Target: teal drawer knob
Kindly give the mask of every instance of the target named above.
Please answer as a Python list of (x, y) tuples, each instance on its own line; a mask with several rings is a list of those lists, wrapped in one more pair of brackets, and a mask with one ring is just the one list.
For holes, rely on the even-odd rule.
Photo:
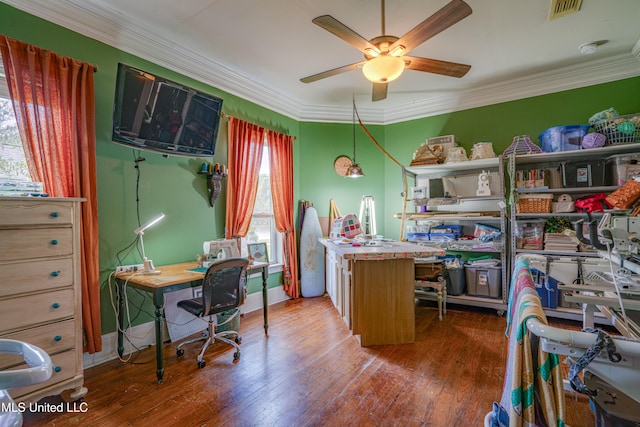
[(57, 334), (54, 338), (54, 341), (58, 342), (62, 340), (62, 336), (58, 335)]
[(52, 306), (55, 310), (56, 309), (60, 307), (60, 304), (56, 302), (57, 303), (53, 303)]
[(51, 212), (50, 215), (51, 217), (55, 218), (59, 217), (59, 213), (54, 211), (55, 212)]
[(50, 276), (57, 277), (60, 275), (60, 271), (54, 271), (50, 274), (52, 275)]
[(54, 239), (52, 239), (50, 243), (53, 245), (57, 245), (58, 243), (58, 241)]
[(54, 369), (55, 372), (60, 372), (62, 371), (62, 367), (60, 366), (55, 366)]

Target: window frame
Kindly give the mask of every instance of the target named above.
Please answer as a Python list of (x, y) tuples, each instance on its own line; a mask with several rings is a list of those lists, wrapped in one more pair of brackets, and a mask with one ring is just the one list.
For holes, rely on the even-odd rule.
[[(275, 218), (275, 214), (273, 211), (273, 198), (270, 199), (271, 207), (271, 213), (255, 212), (255, 203), (252, 212), (252, 221), (255, 219), (266, 218), (270, 218), (270, 229), (269, 242), (270, 246), (269, 261), (269, 273), (279, 272), (283, 271), (284, 251), (283, 237), (282, 233), (277, 231)], [(247, 244), (252, 243), (247, 241), (245, 237), (241, 237), (241, 250), (242, 256), (247, 256), (248, 254)], [(266, 139), (263, 148), (263, 156), (262, 161), (268, 164), (269, 148)], [(259, 275), (258, 273), (251, 276), (252, 277)], [(269, 175), (271, 172), (269, 169)]]
[[(6, 99), (10, 105), (12, 102), (10, 96), (6, 78), (3, 67), (0, 66), (0, 98)], [(15, 179), (17, 181), (26, 181), (30, 182), (33, 180), (31, 176), (27, 165), (26, 169), (22, 169), (25, 174), (20, 176)], [(23, 147), (22, 152), (22, 156), (26, 166), (26, 157)], [(14, 178), (9, 178), (10, 180), (14, 180)], [(1, 55), (0, 58), (1, 61)]]

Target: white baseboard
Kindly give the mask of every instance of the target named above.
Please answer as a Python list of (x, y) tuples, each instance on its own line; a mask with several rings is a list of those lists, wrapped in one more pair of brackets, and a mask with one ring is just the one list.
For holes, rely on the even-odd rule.
[[(130, 339), (130, 343), (125, 337), (124, 350), (124, 358), (137, 349), (143, 349), (155, 345), (155, 333), (154, 322), (150, 321), (133, 327), (127, 331), (127, 335)], [(113, 332), (102, 336), (102, 351), (95, 354), (83, 353), (83, 365), (85, 369), (118, 358), (117, 349), (117, 333)], [(249, 313), (257, 310), (261, 310), (263, 306), (262, 297), (262, 291), (248, 294), (244, 304), (240, 307), (242, 314)], [(275, 304), (289, 299), (282, 286), (271, 288), (267, 291), (269, 305)], [(164, 336), (168, 337), (167, 329), (165, 324), (164, 331)]]

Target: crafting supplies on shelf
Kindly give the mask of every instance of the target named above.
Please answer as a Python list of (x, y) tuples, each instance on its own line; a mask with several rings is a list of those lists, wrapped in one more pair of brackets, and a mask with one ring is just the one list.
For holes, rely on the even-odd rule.
[[(507, 206), (504, 195), (504, 159), (496, 157), (426, 166), (414, 166), (407, 168), (407, 172), (415, 177), (415, 186), (421, 189), (412, 190), (411, 197), (419, 212), (400, 214), (396, 216), (412, 222), (406, 227), (407, 239), (422, 245), (437, 246), (447, 251), (447, 255), (459, 255), (466, 260), (485, 256), (499, 261), (501, 265), (491, 272), (500, 275), (500, 280), (475, 279), (470, 293), (467, 287), (467, 273), (462, 266), (448, 270), (447, 289), (449, 298), (457, 304), (493, 308), (501, 314), (506, 307), (508, 279), (506, 252), (507, 236), (506, 210)], [(426, 221), (438, 221), (426, 228)]]
[(529, 168), (527, 169), (520, 169), (516, 171), (516, 189), (547, 189), (562, 188), (562, 176), (559, 168)]
[(534, 194), (524, 193), (519, 195), (518, 201), (516, 205), (516, 209), (517, 213), (551, 213), (553, 194), (533, 193)]
[(630, 179), (635, 176), (640, 175), (640, 154), (626, 154), (624, 155), (617, 155), (611, 156), (607, 159), (605, 168), (606, 170), (605, 174), (607, 177), (611, 177), (611, 185), (621, 186)]
[(596, 132), (603, 134), (607, 137), (607, 144), (609, 145), (633, 143), (640, 141), (640, 113), (608, 118), (596, 122), (592, 125)]
[(529, 221), (518, 221), (514, 230), (515, 246), (516, 249), (524, 249), (543, 250), (543, 241), (545, 220), (531, 220)]
[(574, 150), (578, 150), (582, 149), (582, 140), (589, 130), (590, 125), (571, 125), (567, 126), (558, 126), (547, 129), (539, 136), (540, 144), (543, 151), (548, 152), (553, 152)]

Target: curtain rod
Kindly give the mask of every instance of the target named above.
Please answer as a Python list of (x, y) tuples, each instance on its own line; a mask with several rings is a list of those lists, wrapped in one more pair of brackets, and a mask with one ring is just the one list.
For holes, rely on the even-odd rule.
[[(268, 128), (264, 126), (260, 125), (256, 123), (250, 122), (246, 120), (238, 118), (239, 117), (232, 116), (226, 113), (222, 112), (221, 111), (220, 116), (223, 118), (234, 118), (240, 120), (242, 120), (253, 125), (258, 126), (259, 126), (264, 129), (269, 130), (280, 133), (287, 136), (293, 136), (286, 133), (278, 131), (274, 129)], [(295, 141), (298, 138), (294, 136), (293, 137)]]

